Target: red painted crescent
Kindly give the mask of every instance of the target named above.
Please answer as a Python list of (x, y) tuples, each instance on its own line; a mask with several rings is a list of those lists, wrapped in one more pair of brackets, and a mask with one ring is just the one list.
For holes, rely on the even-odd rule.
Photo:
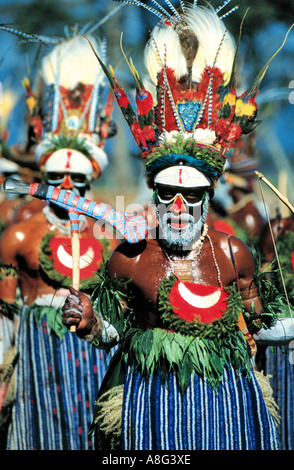
[(176, 281), (171, 290), (169, 300), (175, 314), (187, 321), (197, 320), (203, 323), (209, 323), (221, 317), (225, 311), (227, 306), (228, 293), (221, 288), (216, 286), (202, 285), (189, 282)]
[[(100, 242), (94, 238), (80, 238), (80, 278), (85, 279), (91, 277), (97, 270), (102, 259), (102, 250), (103, 248)], [(72, 254), (71, 241), (69, 238), (55, 237), (50, 242), (49, 246), (52, 252), (53, 264), (55, 269), (62, 274), (68, 276), (72, 277), (72, 265), (73, 267)]]

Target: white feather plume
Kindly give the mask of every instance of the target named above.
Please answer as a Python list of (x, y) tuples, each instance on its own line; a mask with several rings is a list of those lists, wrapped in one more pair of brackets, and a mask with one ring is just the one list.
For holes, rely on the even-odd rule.
[[(186, 23), (198, 39), (199, 45), (192, 69), (192, 80), (199, 83), (203, 71), (206, 66), (217, 66), (223, 73), (226, 81), (230, 78), (235, 52), (235, 42), (232, 36), (226, 29), (224, 24), (217, 15), (212, 7), (185, 8), (185, 12), (184, 19)], [(152, 37), (146, 45), (144, 58), (147, 69), (152, 81), (156, 84), (156, 77), (158, 72), (164, 64), (164, 56), (166, 48), (166, 65), (174, 69), (178, 81), (182, 76), (187, 74), (187, 66), (185, 58), (182, 51), (180, 41), (177, 33), (172, 26), (164, 24), (161, 22), (152, 30)]]
[(157, 74), (161, 68), (165, 65), (175, 70), (177, 79), (186, 74), (187, 72), (187, 68), (186, 61), (181, 48), (179, 37), (173, 27), (160, 23), (153, 29), (151, 38), (148, 42), (145, 48), (144, 55), (145, 64), (151, 79), (155, 85), (157, 81)]
[[(39, 73), (42, 80), (47, 86), (58, 81), (59, 85), (71, 90), (80, 82), (84, 84), (94, 84), (98, 73), (103, 76), (101, 68), (91, 48), (86, 40), (79, 35), (59, 43), (47, 56), (43, 58)], [(88, 37), (93, 45), (99, 56), (99, 46), (97, 42), (93, 37)]]

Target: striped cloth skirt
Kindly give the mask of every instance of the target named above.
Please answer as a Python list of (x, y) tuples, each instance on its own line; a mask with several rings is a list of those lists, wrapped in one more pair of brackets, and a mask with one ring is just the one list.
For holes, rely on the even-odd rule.
[(212, 389), (205, 381), (195, 374), (192, 379), (188, 388), (183, 396), (178, 391), (174, 376), (170, 375), (167, 383), (163, 384), (159, 372), (155, 373), (147, 379), (143, 379), (139, 373), (134, 373), (132, 369), (128, 369), (124, 386), (122, 422), (123, 450), (277, 450), (279, 446), (275, 424), (272, 416), (267, 409), (261, 390), (253, 373), (250, 381), (241, 376), (238, 380), (232, 369), (228, 366), (224, 372), (223, 380), (217, 392)]
[(278, 406), (281, 419), (278, 429), (281, 450), (294, 450), (294, 341), (290, 341), (289, 348), (285, 348), (284, 352), (279, 348), (273, 353), (269, 347), (266, 351), (266, 363), (265, 368), (266, 374), (272, 376), (270, 381), (273, 391), (273, 395)]
[(0, 314), (0, 364), (3, 364), (4, 362), (5, 355), (9, 349), (13, 342), (14, 338), (14, 321), (10, 319), (5, 316)]
[(27, 319), (28, 307), (24, 307), (21, 312), (19, 328), (17, 334), (17, 349), (20, 355), (16, 371), (16, 394), (8, 438), (8, 450), (92, 450), (94, 441), (87, 436), (93, 417), (95, 402), (109, 359), (104, 357), (104, 353), (78, 338), (74, 333), (66, 332), (62, 340), (49, 330), (46, 315), (42, 318), (41, 323), (37, 325), (31, 314)]

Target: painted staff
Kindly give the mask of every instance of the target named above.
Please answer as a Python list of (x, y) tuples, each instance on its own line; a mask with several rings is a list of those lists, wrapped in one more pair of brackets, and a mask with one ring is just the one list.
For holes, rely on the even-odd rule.
[[(68, 211), (70, 221), (73, 265), (73, 287), (79, 291), (79, 264), (80, 252), (79, 229), (79, 214), (83, 213), (88, 216), (99, 220), (103, 220), (111, 226), (129, 243), (136, 243), (144, 239), (148, 232), (148, 226), (147, 222), (143, 217), (136, 214), (131, 214), (113, 209), (109, 205), (102, 203), (97, 203), (91, 200), (77, 195), (70, 191), (63, 190), (51, 185), (39, 183), (27, 183), (11, 178), (6, 178), (3, 184), (3, 190), (8, 193), (28, 194), (34, 197), (48, 201), (64, 208)], [(75, 332), (75, 327), (71, 331)]]
[(148, 225), (146, 219), (142, 216), (133, 213), (129, 213), (117, 210), (106, 204), (93, 201), (77, 195), (70, 191), (60, 189), (54, 186), (41, 183), (27, 183), (11, 178), (6, 178), (3, 184), (3, 190), (8, 193), (28, 194), (34, 197), (48, 201), (64, 208), (67, 210), (74, 209), (77, 213), (81, 213), (98, 220), (103, 220), (111, 226), (129, 243), (137, 243), (145, 238), (148, 232)]
[[(69, 208), (68, 212), (70, 223), (71, 236), (72, 256), (73, 263), (72, 272), (72, 285), (74, 289), (79, 290), (80, 276), (80, 250), (79, 227), (79, 212), (72, 208)], [(70, 332), (75, 332), (77, 327), (73, 324), (70, 328)]]

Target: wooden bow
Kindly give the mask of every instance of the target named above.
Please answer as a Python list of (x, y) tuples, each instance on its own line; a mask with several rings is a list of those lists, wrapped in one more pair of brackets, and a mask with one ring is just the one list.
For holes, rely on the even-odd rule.
[(294, 320), (292, 315), (291, 308), (289, 300), (282, 270), (280, 263), (279, 256), (277, 250), (275, 241), (266, 205), (262, 188), (260, 181), (263, 181), (277, 196), (290, 210), (294, 214), (294, 209), (293, 205), (289, 202), (287, 198), (278, 191), (279, 190), (267, 180), (261, 172), (255, 171), (255, 173), (258, 177), (259, 184), (262, 198), (266, 214), (274, 249), (283, 286), (290, 315), (294, 324)]

